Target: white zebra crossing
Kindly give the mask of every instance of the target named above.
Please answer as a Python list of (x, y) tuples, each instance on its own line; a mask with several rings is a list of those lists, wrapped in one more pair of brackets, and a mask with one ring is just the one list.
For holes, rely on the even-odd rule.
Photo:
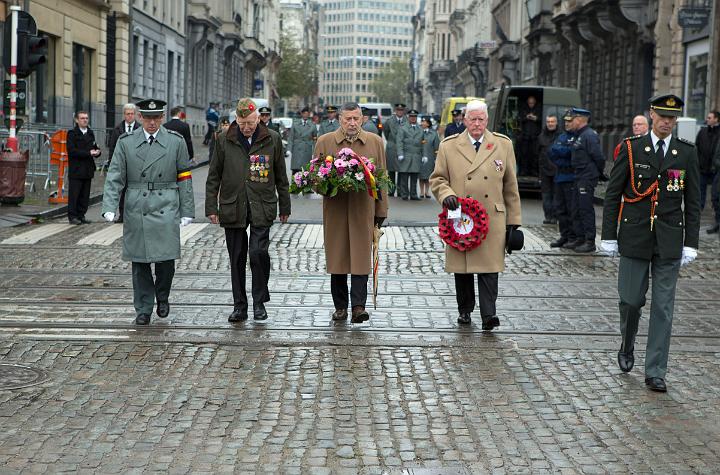
[(4, 240), (0, 244), (5, 244), (22, 245), (35, 244), (41, 240), (75, 227), (75, 225), (58, 223), (50, 224), (37, 226), (33, 226), (33, 229)]

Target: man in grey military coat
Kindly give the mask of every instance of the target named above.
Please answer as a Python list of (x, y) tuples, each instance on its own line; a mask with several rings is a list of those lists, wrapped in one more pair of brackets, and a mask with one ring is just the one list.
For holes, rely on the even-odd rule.
[(328, 115), (327, 119), (322, 122), (320, 128), (319, 135), (323, 135), (326, 133), (334, 132), (336, 130), (340, 127), (337, 117), (337, 107), (330, 105), (326, 107), (326, 111)]
[(288, 149), (291, 153), (291, 169), (293, 174), (297, 172), (311, 160), (314, 146), (318, 136), (318, 133), (315, 126), (309, 118), (310, 112), (309, 107), (304, 107), (301, 112), (301, 119), (294, 121), (293, 125), (288, 136)]
[[(114, 221), (121, 191), (126, 187), (123, 233), (123, 259), (132, 262), (132, 277), (136, 318), (135, 323), (139, 325), (149, 325), (155, 300), (157, 300), (157, 315), (163, 319), (169, 315), (169, 295), (175, 269), (175, 259), (180, 258), (180, 227), (190, 224), (194, 217), (194, 199), (188, 152), (182, 135), (161, 126), (164, 116), (165, 101), (148, 99), (137, 103), (143, 129), (119, 136), (105, 182), (102, 215), (108, 223)], [(150, 267), (155, 263), (155, 279)]]
[[(395, 106), (395, 114), (383, 123), (383, 132), (387, 141), (386, 146), (386, 152), (387, 168), (388, 174), (393, 183), (397, 185), (398, 160), (397, 158), (396, 137), (399, 129), (407, 125), (407, 119), (404, 117), (406, 105), (398, 102)], [(391, 196), (394, 194), (392, 189), (388, 194)]]
[(397, 130), (396, 142), (398, 166), (399, 175), (398, 180), (398, 195), (404, 200), (420, 200), (417, 190), (418, 178), (422, 162), (423, 150), (423, 143), (424, 134), (422, 128), (417, 124), (418, 111), (413, 109), (408, 112), (408, 125)]

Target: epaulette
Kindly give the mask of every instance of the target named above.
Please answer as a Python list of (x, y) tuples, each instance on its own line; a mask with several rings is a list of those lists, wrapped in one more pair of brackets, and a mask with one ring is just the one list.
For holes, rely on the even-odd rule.
[(169, 133), (177, 136), (184, 139), (184, 137), (178, 132), (174, 130), (167, 129), (165, 130)]
[(504, 138), (505, 139), (509, 141), (511, 141), (511, 139), (507, 136), (503, 134), (496, 132), (493, 131), (492, 134), (498, 137)]
[(459, 134), (454, 134), (444, 138), (441, 142), (441, 143), (446, 141), (452, 139), (456, 138)]
[(681, 137), (677, 137), (678, 141), (682, 142), (690, 146), (694, 147), (696, 146), (695, 143), (687, 139)]
[(622, 138), (622, 142), (626, 141), (627, 140), (635, 140), (639, 138), (644, 137), (644, 135), (635, 135), (633, 136), (627, 137), (623, 139)]
[(126, 133), (128, 132), (123, 132), (118, 138), (118, 140), (122, 139), (131, 135), (132, 134)]

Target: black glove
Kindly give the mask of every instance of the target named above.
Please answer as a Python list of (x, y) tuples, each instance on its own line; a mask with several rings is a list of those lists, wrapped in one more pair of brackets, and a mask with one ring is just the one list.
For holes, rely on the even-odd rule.
[(453, 195), (446, 197), (443, 201), (443, 206), (447, 208), (449, 210), (453, 210), (457, 209), (458, 205), (457, 197)]
[(383, 217), (374, 217), (374, 223), (376, 227), (380, 228), (386, 219)]

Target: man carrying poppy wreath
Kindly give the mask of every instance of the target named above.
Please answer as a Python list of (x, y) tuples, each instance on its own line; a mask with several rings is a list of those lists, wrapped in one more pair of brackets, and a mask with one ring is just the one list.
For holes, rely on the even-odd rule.
[(431, 190), (438, 201), (448, 210), (458, 209), (458, 197), (475, 199), (486, 209), (489, 227), (486, 239), (475, 249), (461, 251), (451, 246), (446, 246), (446, 272), (454, 272), (459, 315), (458, 324), (471, 324), (471, 314), (475, 307), (475, 293), (473, 274), (477, 274), (479, 289), (479, 300), (483, 330), (491, 330), (500, 324), (496, 311), (496, 301), (498, 293), (498, 273), (504, 270), (504, 258), (508, 239), (521, 224), (521, 208), (515, 169), (516, 165), (512, 142), (506, 136), (486, 130), (488, 119), (487, 105), (481, 101), (473, 100), (468, 103), (464, 119), (466, 130), (459, 134), (448, 137), (441, 142), (434, 171), (430, 178)]

